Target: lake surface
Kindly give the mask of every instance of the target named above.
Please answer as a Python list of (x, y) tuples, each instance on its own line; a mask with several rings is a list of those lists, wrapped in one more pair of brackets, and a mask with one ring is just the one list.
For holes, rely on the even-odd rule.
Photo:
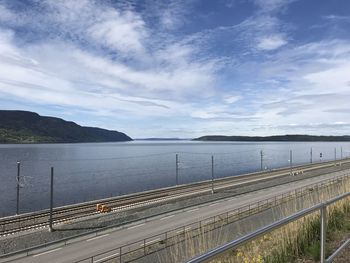
[(174, 185), (176, 184), (176, 154), (178, 154), (178, 179), (180, 184), (211, 179), (211, 156), (214, 155), (214, 174), (215, 178), (230, 176), (261, 170), (261, 158), (260, 151), (263, 151), (263, 169), (270, 169), (289, 166), (290, 149), (293, 153), (293, 165), (310, 163), (310, 150), (313, 149), (313, 162), (334, 160), (336, 147), (338, 160), (341, 156), (341, 148), (344, 158), (350, 156), (350, 142), (344, 142), (214, 142), (182, 141), (132, 141), (134, 142), (110, 143), (56, 144), (20, 145), (0, 145), (0, 216), (15, 214), (16, 209), (17, 161), (21, 163), (20, 190), (20, 213), (48, 208), (49, 204), (50, 174), (50, 167), (54, 167), (54, 205), (57, 206), (130, 193)]

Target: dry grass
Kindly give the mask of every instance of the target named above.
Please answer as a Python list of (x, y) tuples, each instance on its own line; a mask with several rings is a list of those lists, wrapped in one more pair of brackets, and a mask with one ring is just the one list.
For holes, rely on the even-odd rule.
[[(291, 223), (266, 235), (262, 238), (253, 241), (248, 244), (243, 246), (235, 251), (231, 251), (229, 254), (213, 261), (218, 263), (235, 262), (253, 263), (268, 262), (280, 263), (287, 262), (294, 262), (301, 255), (309, 253), (313, 260), (319, 260), (320, 220), (319, 212), (315, 212), (305, 217)], [(331, 236), (331, 233), (342, 228), (344, 216), (345, 217), (350, 215), (350, 207), (349, 198), (340, 201), (328, 207), (327, 212), (327, 236)], [(305, 200), (307, 206), (311, 206), (322, 201), (331, 199), (333, 197), (350, 191), (350, 183), (347, 179), (338, 189), (336, 186), (328, 187), (315, 195), (311, 195)], [(292, 213), (290, 211), (295, 211), (297, 207), (285, 206), (283, 209), (286, 216)]]
[[(304, 255), (308, 249), (314, 250), (315, 255), (319, 254), (317, 244), (319, 241), (320, 231), (319, 212), (316, 212), (289, 224), (247, 244), (233, 251), (229, 251), (223, 256), (212, 261), (216, 263), (225, 263), (238, 262), (251, 263), (274, 262), (278, 263), (287, 262), (294, 262), (300, 255)], [(192, 233), (184, 233), (178, 240), (177, 245), (172, 246), (163, 253), (158, 255), (159, 262), (182, 262), (207, 251), (253, 231), (260, 227), (256, 219), (250, 222), (248, 218), (241, 222), (236, 222), (230, 225), (223, 224), (214, 230), (208, 231), (204, 227), (195, 238)], [(311, 206), (339, 195), (350, 191), (350, 177), (345, 177), (347, 178), (337, 184), (333, 184), (309, 192), (301, 198), (279, 205), (271, 210), (274, 221), (290, 215), (300, 210)], [(346, 215), (350, 215), (350, 208), (349, 199), (345, 199), (328, 207), (327, 211), (328, 219), (328, 230), (341, 229), (342, 219)]]

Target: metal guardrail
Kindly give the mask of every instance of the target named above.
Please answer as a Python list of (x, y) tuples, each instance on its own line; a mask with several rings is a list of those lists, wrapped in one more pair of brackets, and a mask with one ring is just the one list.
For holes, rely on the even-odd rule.
[(246, 205), (212, 217), (190, 224), (156, 235), (113, 249), (104, 252), (93, 256), (87, 257), (75, 262), (75, 263), (88, 262), (106, 262), (112, 259), (119, 263), (126, 262), (131, 262), (154, 253), (160, 250), (167, 248), (183, 241), (191, 237), (195, 237), (205, 232), (211, 231), (223, 226), (257, 213), (295, 198), (301, 197), (314, 190), (324, 187), (328, 187), (332, 184), (336, 183), (350, 175), (350, 174), (348, 174), (325, 180), (315, 185), (302, 187), (287, 193), (281, 194), (274, 197), (265, 199), (255, 203)]
[(307, 215), (320, 210), (320, 231), (321, 235), (320, 240), (320, 263), (331, 263), (340, 252), (350, 244), (350, 238), (346, 241), (327, 259), (325, 258), (326, 240), (326, 215), (327, 207), (332, 204), (345, 198), (350, 197), (350, 192), (344, 194), (334, 198), (330, 200), (316, 205), (310, 208), (301, 211), (285, 218), (277, 221), (271, 224), (256, 231), (239, 238), (199, 256), (187, 261), (187, 263), (200, 263), (209, 262), (214, 259), (225, 254), (230, 250), (234, 249), (247, 243), (261, 236), (299, 219)]

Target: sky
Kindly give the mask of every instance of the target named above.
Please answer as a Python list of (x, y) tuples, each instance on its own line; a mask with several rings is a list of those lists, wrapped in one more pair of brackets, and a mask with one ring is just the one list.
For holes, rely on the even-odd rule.
[(26, 110), (77, 122), (81, 125), (100, 127), (124, 132), (133, 138), (164, 137), (192, 138), (204, 135), (259, 135), (296, 134), (333, 135), (350, 134), (350, 0), (185, 0), (162, 1), (158, 0), (0, 0), (0, 110)]

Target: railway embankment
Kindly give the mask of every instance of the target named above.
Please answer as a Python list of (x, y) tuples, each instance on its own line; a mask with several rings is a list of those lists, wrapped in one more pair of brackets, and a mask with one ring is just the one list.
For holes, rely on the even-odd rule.
[[(241, 184), (227, 188), (217, 189), (213, 194), (207, 193), (196, 196), (179, 198), (163, 203), (158, 203), (154, 204), (150, 203), (144, 206), (136, 207), (106, 214), (95, 214), (77, 219), (53, 225), (56, 231), (48, 233), (48, 229), (44, 226), (39, 226), (34, 229), (20, 232), (10, 235), (2, 236), (0, 239), (1, 255), (53, 242), (60, 242), (60, 240), (72, 238), (78, 235), (82, 235), (111, 228), (122, 228), (126, 225), (141, 220), (149, 220), (153, 217), (171, 212), (181, 212), (181, 210), (192, 206), (205, 205), (210, 202), (235, 196), (263, 189), (268, 189), (274, 186), (307, 179), (329, 173), (334, 172), (335, 167), (328, 167), (323, 169), (310, 171), (296, 176), (287, 175), (252, 183)], [(336, 167), (337, 170), (349, 168), (349, 164), (345, 164), (341, 167)]]

